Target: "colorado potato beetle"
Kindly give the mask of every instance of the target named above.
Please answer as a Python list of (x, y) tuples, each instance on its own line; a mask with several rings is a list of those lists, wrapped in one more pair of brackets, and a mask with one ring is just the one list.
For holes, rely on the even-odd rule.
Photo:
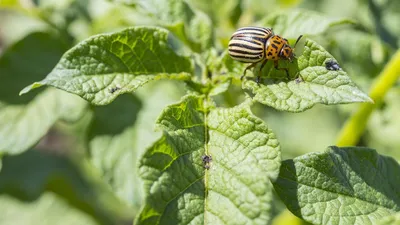
[[(247, 70), (253, 68), (257, 63), (262, 62), (259, 72), (260, 74), (263, 67), (264, 67), (268, 60), (273, 60), (275, 69), (285, 71), (288, 78), (290, 77), (287, 68), (278, 68), (278, 64), (279, 60), (289, 60), (291, 63), (295, 56), (294, 50), (299, 40), (301, 39), (302, 35), (299, 36), (293, 48), (289, 44), (288, 40), (278, 35), (274, 34), (271, 28), (255, 27), (243, 27), (234, 32), (229, 42), (228, 52), (232, 59), (245, 63), (252, 63), (246, 67), (241, 78), (242, 80), (245, 75)], [(260, 76), (258, 73), (257, 80), (259, 84)]]

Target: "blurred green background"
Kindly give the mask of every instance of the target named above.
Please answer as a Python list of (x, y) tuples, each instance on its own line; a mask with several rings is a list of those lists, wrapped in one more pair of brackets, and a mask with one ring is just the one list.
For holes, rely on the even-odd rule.
[[(28, 95), (18, 96), (19, 91), (32, 82), (43, 79), (58, 61), (62, 54), (81, 40), (96, 34), (121, 30), (127, 27), (139, 25), (157, 25), (143, 8), (147, 0), (20, 0), (0, 0), (0, 154), (2, 158), (0, 176), (0, 225), (7, 224), (130, 224), (140, 209), (143, 199), (140, 181), (137, 176), (136, 161), (143, 152), (160, 134), (154, 131), (154, 121), (165, 106), (179, 100), (184, 93), (184, 85), (173, 81), (158, 81), (140, 89), (137, 93), (121, 96), (108, 106), (91, 106), (78, 97), (50, 88), (37, 90)], [(273, 14), (289, 15), (299, 10), (313, 10), (324, 17), (350, 19), (352, 23), (334, 26), (322, 34), (312, 37), (327, 49), (360, 88), (367, 93), (372, 83), (398, 48), (400, 41), (400, 0), (236, 0), (186, 0), (194, 10), (203, 10), (211, 19), (215, 29), (216, 44), (219, 51), (224, 50), (231, 35), (238, 27), (251, 25)], [(318, 105), (303, 113), (282, 112), (260, 105), (254, 107), (254, 113), (264, 120), (276, 134), (280, 142), (284, 160), (307, 153), (323, 151), (327, 146), (335, 145), (339, 132), (348, 117), (358, 108), (359, 104), (332, 106)], [(357, 145), (375, 148), (379, 153), (400, 159), (400, 88), (398, 79), (369, 118), (366, 129)], [(215, 101), (222, 106), (230, 107), (242, 102), (244, 94), (240, 87), (234, 85)], [(276, 215), (285, 208), (277, 198)], [(165, 0), (150, 0), (154, 2)]]

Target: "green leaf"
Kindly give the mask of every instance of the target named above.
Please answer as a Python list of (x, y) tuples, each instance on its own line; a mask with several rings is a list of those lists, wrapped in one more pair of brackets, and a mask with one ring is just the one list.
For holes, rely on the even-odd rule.
[(378, 224), (381, 225), (400, 225), (400, 213), (395, 213), (380, 220)]
[(301, 9), (295, 9), (297, 10), (284, 11), (273, 14), (258, 22), (258, 25), (265, 27), (269, 27), (273, 28), (274, 33), (286, 38), (296, 39), (300, 35), (317, 35), (322, 33), (334, 26), (345, 24), (350, 24), (354, 23), (352, 20), (340, 18), (328, 17), (321, 14), (317, 12)]
[(216, 59), (209, 62), (208, 63), (212, 69), (216, 76), (217, 75), (223, 75), (230, 76), (238, 78), (243, 74), (243, 72), (248, 65), (244, 63), (240, 63), (236, 61), (233, 60), (229, 55), (227, 50), (221, 54), (219, 58)]
[(400, 193), (398, 187), (400, 183), (400, 165), (392, 158), (380, 155), (372, 149), (357, 147), (340, 148), (336, 147), (329, 147), (325, 153), (312, 153), (289, 160), (283, 162), (278, 179), (274, 185), (275, 189), (290, 211), (309, 222), (316, 224), (375, 224), (385, 216), (400, 211)]
[[(360, 102), (372, 102), (372, 100), (355, 85), (348, 76), (346, 72), (341, 69), (336, 71), (325, 69), (325, 62), (332, 60), (337, 61), (324, 48), (313, 41), (308, 39), (305, 44), (303, 52), (294, 62), (289, 65), (289, 73), (293, 75), (295, 69), (302, 79), (301, 83), (296, 79), (289, 81), (280, 81), (258, 84), (252, 80), (243, 81), (243, 88), (252, 91), (254, 100), (279, 110), (294, 112), (302, 112), (312, 107), (318, 103), (329, 105)], [(285, 78), (284, 72), (278, 72), (271, 64), (263, 69), (263, 72), (274, 73), (275, 78), (281, 76)], [(258, 67), (253, 70), (258, 71)]]
[[(94, 220), (101, 224), (116, 224), (121, 221), (128, 221), (132, 219), (132, 213), (128, 211), (126, 207), (118, 202), (102, 183), (99, 183), (96, 179), (95, 174), (89, 174), (90, 169), (85, 170), (83, 165), (79, 165), (64, 157), (54, 155), (47, 153), (32, 150), (16, 156), (7, 156), (3, 158), (3, 167), (0, 173), (0, 192), (11, 196), (18, 199), (26, 205), (37, 201), (42, 195), (49, 196), (45, 193), (54, 193), (69, 205), (68, 209), (74, 209), (82, 214), (89, 216)], [(57, 212), (57, 206), (53, 212), (50, 208), (46, 215), (52, 215)], [(38, 212), (33, 213), (37, 216), (40, 211), (38, 208)], [(0, 220), (6, 219), (3, 214)], [(19, 214), (23, 216), (23, 211)]]
[(170, 30), (193, 50), (197, 52), (201, 52), (210, 48), (213, 43), (213, 25), (211, 20), (207, 15), (200, 11), (193, 9), (185, 0), (170, 0), (166, 1), (150, 0), (134, 0), (134, 2), (140, 6), (140, 9), (153, 18), (158, 25), (165, 27)]
[(188, 82), (186, 83), (190, 93), (192, 90), (194, 93), (199, 94), (203, 94), (211, 96), (215, 96), (227, 91), (230, 86), (232, 81), (231, 77), (225, 76), (213, 76), (213, 79), (205, 84), (197, 82)]
[(87, 100), (93, 104), (104, 105), (109, 103), (121, 94), (131, 92), (150, 81), (161, 79), (190, 79), (190, 75), (193, 71), (192, 64), (190, 59), (176, 54), (167, 42), (168, 32), (162, 28), (140, 27), (136, 27), (109, 34), (96, 35), (82, 42), (65, 53), (59, 62), (53, 70), (44, 80), (35, 83), (22, 90), (21, 94), (43, 85), (50, 85), (78, 95)]
[(36, 144), (47, 132), (56, 121), (60, 119), (75, 120), (81, 116), (87, 104), (76, 96), (54, 89), (49, 89), (37, 95), (28, 105), (8, 105), (0, 108), (0, 141), (0, 153), (17, 154), (23, 152)]
[[(188, 95), (179, 103), (167, 107), (159, 118), (157, 124), (164, 132), (162, 137), (145, 153), (141, 161), (140, 172), (145, 184), (146, 202), (142, 211), (137, 220), (137, 224), (230, 224), (233, 220), (241, 223), (266, 224), (271, 220), (272, 189), (269, 179), (275, 179), (280, 165), (280, 154), (279, 145), (274, 135), (260, 119), (251, 114), (248, 103), (229, 109), (220, 108), (210, 109), (208, 100), (201, 96)], [(210, 168), (206, 170), (202, 157), (206, 154), (212, 156), (212, 161), (207, 163)]]
[(192, 0), (188, 0), (191, 4), (205, 12), (210, 16), (214, 24), (220, 25), (219, 29), (223, 29), (223, 26), (229, 26), (229, 28), (235, 26), (239, 19), (242, 12), (242, 1), (238, 0), (217, 1), (209, 0), (198, 1)]

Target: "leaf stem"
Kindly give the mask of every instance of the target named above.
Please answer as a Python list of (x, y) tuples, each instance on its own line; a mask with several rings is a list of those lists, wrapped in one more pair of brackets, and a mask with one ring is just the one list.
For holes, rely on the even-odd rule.
[(398, 79), (400, 75), (400, 50), (398, 50), (374, 82), (371, 87), (369, 95), (374, 101), (376, 104), (363, 103), (359, 108), (347, 121), (339, 134), (337, 141), (337, 146), (352, 146), (356, 145), (364, 131), (369, 117), (375, 108), (382, 102), (385, 95), (388, 91), (395, 83)]

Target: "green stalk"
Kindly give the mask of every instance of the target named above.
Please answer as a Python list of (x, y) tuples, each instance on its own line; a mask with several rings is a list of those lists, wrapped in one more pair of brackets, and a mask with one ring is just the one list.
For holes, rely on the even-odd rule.
[(370, 91), (369, 96), (373, 99), (376, 104), (364, 103), (358, 109), (347, 121), (339, 134), (337, 141), (337, 146), (352, 146), (356, 145), (364, 131), (369, 118), (374, 109), (382, 102), (385, 95), (389, 90), (396, 82), (400, 75), (400, 50), (397, 51), (389, 62), (384, 69), (376, 79), (372, 85)]

